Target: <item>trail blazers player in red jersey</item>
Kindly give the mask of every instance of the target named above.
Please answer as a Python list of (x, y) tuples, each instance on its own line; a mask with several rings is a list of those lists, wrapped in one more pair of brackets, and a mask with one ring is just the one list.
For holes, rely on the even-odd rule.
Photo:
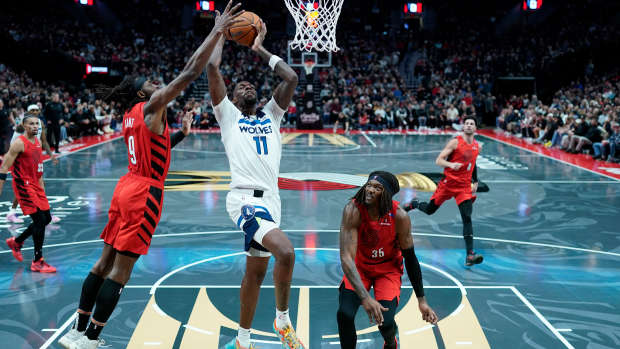
[(403, 208), (407, 211), (417, 209), (431, 216), (445, 201), (454, 197), (457, 203), (463, 223), (463, 235), (466, 245), (466, 256), (465, 265), (470, 266), (483, 262), (483, 256), (474, 252), (473, 239), (473, 230), (471, 216), (474, 202), (476, 198), (474, 194), (477, 190), (478, 184), (476, 160), (480, 150), (480, 146), (473, 137), (477, 128), (477, 121), (474, 116), (464, 118), (463, 134), (451, 139), (436, 159), (436, 164), (445, 168), (444, 174), (429, 202), (419, 202), (416, 198)]
[[(120, 85), (107, 91), (104, 100), (116, 100), (126, 111), (123, 118), (123, 135), (127, 147), (129, 164), (128, 173), (119, 180), (113, 196), (109, 213), (109, 220), (101, 235), (104, 245), (102, 254), (83, 283), (76, 322), (73, 327), (59, 340), (59, 344), (66, 348), (76, 349), (97, 348), (100, 343), (99, 334), (111, 315), (129, 278), (135, 263), (140, 255), (147, 254), (153, 234), (161, 216), (164, 184), (170, 161), (170, 151), (189, 131), (191, 119), (187, 113), (183, 121), (183, 129), (170, 137), (166, 120), (166, 105), (173, 100), (194, 80), (201, 74), (216, 44), (227, 28), (240, 21), (236, 18), (244, 11), (239, 11), (239, 4), (231, 8), (231, 1), (224, 12), (217, 15), (212, 31), (190, 58), (182, 72), (169, 85), (162, 87), (155, 81), (133, 76), (125, 78)], [(94, 306), (94, 314), (89, 317)]]
[(42, 251), (45, 234), (45, 227), (51, 222), (50, 207), (44, 190), (43, 177), (43, 165), (41, 157), (42, 147), (37, 136), (39, 128), (39, 121), (37, 116), (32, 114), (26, 114), (23, 119), (22, 124), (25, 130), (24, 134), (20, 136), (12, 143), (0, 169), (0, 194), (6, 180), (7, 172), (11, 169), (13, 177), (13, 191), (25, 215), (30, 215), (32, 222), (25, 231), (17, 237), (11, 237), (5, 241), (18, 261), (23, 261), (21, 249), (26, 238), (32, 236), (34, 243), (34, 258), (30, 269), (36, 272), (51, 273), (56, 272), (56, 268), (46, 263), (43, 258)]
[[(428, 305), (425, 299), (420, 266), (414, 250), (410, 218), (397, 202), (392, 200), (392, 196), (399, 191), (399, 183), (395, 176), (388, 172), (376, 171), (370, 174), (367, 182), (344, 208), (340, 232), (340, 256), (344, 277), (340, 287), (337, 318), (341, 348), (352, 349), (356, 347), (357, 337), (354, 321), (358, 308), (362, 305), (370, 320), (378, 325), (380, 332), (384, 339), (384, 348), (397, 349), (396, 337), (397, 327), (394, 318), (399, 303), (404, 261), (410, 281), (415, 292), (423, 319), (433, 324), (437, 322), (437, 315)], [(372, 298), (369, 292), (373, 286), (376, 300)]]

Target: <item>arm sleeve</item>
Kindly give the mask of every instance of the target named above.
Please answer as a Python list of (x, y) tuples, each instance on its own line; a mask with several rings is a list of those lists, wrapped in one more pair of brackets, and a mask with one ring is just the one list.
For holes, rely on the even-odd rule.
[(411, 283), (415, 292), (417, 298), (424, 297), (424, 291), (422, 279), (422, 275), (420, 267), (419, 262), (415, 254), (414, 248), (413, 246), (409, 248), (402, 250), (402, 254), (404, 258), (406, 270)]
[(478, 182), (477, 169), (477, 165), (475, 165), (472, 175), (472, 181), (475, 182), (473, 183)]
[(181, 131), (183, 130), (180, 130), (176, 132), (171, 136), (171, 148), (173, 148), (185, 138), (185, 134)]

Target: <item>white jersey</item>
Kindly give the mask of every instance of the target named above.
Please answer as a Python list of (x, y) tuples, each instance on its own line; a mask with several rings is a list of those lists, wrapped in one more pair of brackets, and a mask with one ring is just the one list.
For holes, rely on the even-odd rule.
[(273, 194), (278, 194), (278, 180), (282, 147), (280, 130), (280, 124), (285, 111), (279, 107), (273, 97), (263, 108), (257, 110), (257, 115), (244, 115), (226, 96), (214, 109), (214, 114), (220, 126), (222, 139), (229, 162), (231, 174), (231, 188), (255, 189), (269, 191)]

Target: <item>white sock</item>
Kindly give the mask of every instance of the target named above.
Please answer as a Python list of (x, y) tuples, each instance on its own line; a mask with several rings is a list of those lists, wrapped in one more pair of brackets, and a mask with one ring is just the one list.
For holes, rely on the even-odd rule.
[(239, 342), (239, 343), (242, 347), (249, 348), (250, 346), (250, 329), (246, 329), (239, 327), (238, 332), (237, 338)]
[(276, 327), (281, 329), (287, 325), (291, 325), (291, 322), (289, 316), (289, 308), (284, 311), (279, 311), (276, 307)]
[(9, 213), (17, 213), (17, 210), (15, 208), (11, 207), (9, 209)]

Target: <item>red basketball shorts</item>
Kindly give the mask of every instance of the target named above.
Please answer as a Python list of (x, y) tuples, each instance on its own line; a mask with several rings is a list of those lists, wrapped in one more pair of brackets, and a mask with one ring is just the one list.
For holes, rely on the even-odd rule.
[(147, 254), (154, 231), (160, 219), (163, 199), (163, 190), (161, 183), (144, 177), (128, 174), (120, 179), (115, 189), (108, 214), (109, 220), (101, 235), (105, 243), (110, 245), (119, 252), (129, 252), (134, 254), (143, 255)]
[[(387, 269), (380, 266), (382, 265), (369, 265), (362, 268), (356, 266), (366, 290), (370, 291), (371, 287), (374, 288), (375, 298), (378, 301), (383, 300), (390, 301), (396, 298), (399, 303), (400, 299), (400, 295), (402, 282), (401, 278), (403, 271), (391, 266)], [(344, 285), (346, 289), (354, 291), (354, 288), (345, 275), (343, 278)]]
[(458, 205), (467, 200), (472, 199), (472, 203), (476, 198), (476, 196), (472, 194), (471, 186), (452, 186), (448, 184), (444, 178), (439, 183), (436, 190), (430, 199), (433, 200), (438, 207), (444, 202), (454, 197)]
[(24, 215), (30, 215), (37, 212), (37, 210), (45, 211), (50, 209), (50, 208), (44, 189), (39, 184), (38, 179), (18, 178), (14, 178), (12, 184), (14, 193), (22, 210)]

